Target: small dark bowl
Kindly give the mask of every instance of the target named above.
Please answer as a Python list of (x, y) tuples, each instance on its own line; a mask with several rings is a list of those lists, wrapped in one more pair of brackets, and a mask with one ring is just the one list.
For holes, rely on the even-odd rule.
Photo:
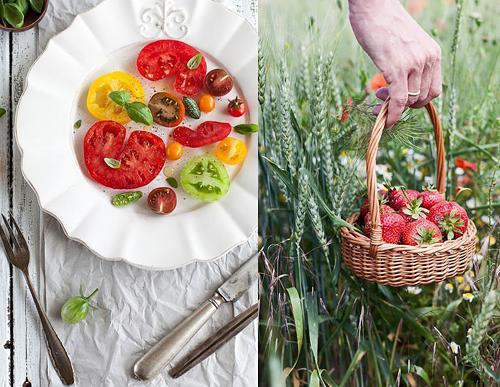
[(30, 8), (25, 17), (25, 22), (22, 28), (16, 28), (9, 25), (4, 25), (0, 20), (0, 30), (3, 30), (11, 32), (19, 32), (28, 30), (36, 26), (41, 20), (44, 16), (47, 10), (48, 6), (49, 0), (45, 0), (43, 8), (41, 13), (39, 14), (34, 11)]

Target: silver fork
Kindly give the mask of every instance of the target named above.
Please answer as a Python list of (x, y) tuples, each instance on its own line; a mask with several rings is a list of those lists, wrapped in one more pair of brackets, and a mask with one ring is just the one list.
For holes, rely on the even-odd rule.
[(0, 223), (0, 234), (9, 262), (16, 267), (22, 272), (27, 283), (39, 315), (45, 336), (49, 354), (54, 367), (63, 383), (71, 386), (74, 382), (74, 375), (72, 365), (68, 355), (64, 347), (51, 324), (45, 312), (41, 306), (31, 281), (28, 270), (30, 255), (27, 243), (19, 227), (15, 221), (10, 211), (9, 216), (10, 223), (15, 227), (16, 231), (15, 233), (5, 216), (2, 214), (3, 221), (10, 237), (10, 241)]

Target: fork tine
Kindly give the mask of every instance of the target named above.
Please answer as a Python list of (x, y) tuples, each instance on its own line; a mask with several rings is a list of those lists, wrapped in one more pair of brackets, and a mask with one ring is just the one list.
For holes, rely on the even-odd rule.
[(7, 237), (4, 231), (2, 226), (0, 224), (0, 237), (2, 240), (4, 246), (5, 252), (6, 250), (8, 260), (12, 263), (12, 262), (14, 259), (14, 253)]
[(14, 218), (12, 211), (9, 211), (9, 217), (12, 223), (16, 229), (19, 237), (19, 242), (21, 245), (21, 247), (27, 250), (29, 250), (28, 245), (22, 232), (20, 228)]
[(8, 221), (4, 215), (2, 213), (1, 217), (2, 215), (3, 220), (8, 231), (12, 240), (13, 240), (15, 247), (19, 247), (19, 244), (15, 235)]

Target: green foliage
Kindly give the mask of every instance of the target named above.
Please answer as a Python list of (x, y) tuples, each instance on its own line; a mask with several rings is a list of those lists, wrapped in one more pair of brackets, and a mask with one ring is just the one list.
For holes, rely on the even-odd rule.
[[(423, 385), (493, 385), (498, 382), (498, 355), (500, 351), (500, 306), (498, 302), (500, 252), (498, 171), (500, 138), (498, 92), (500, 85), (495, 1), (465, 2), (458, 6), (444, 2), (429, 2), (418, 20), (440, 43), (443, 53), (444, 94), (434, 102), (443, 120), (447, 157), (447, 196), (452, 199), (461, 186), (459, 198), (478, 228), (479, 244), (475, 261), (464, 275), (441, 283), (414, 288), (391, 288), (359, 280), (342, 264), (339, 227), (347, 226), (345, 219), (359, 207), (366, 190), (363, 159), (374, 118), (370, 112), (376, 98), (365, 90), (369, 80), (377, 71), (355, 41), (346, 18), (346, 11), (332, 1), (292, 2), (285, 0), (261, 1), (261, 37), (259, 53), (260, 155), (260, 235), (264, 244), (260, 345), (263, 359), (260, 385), (370, 386)], [(378, 157), (379, 181), (420, 189), (435, 178), (435, 151), (432, 129), (425, 111), (410, 111), (393, 130), (386, 131), (380, 144)], [(455, 168), (456, 157), (474, 164), (468, 168)], [(345, 112), (348, 98), (352, 98), (354, 105), (347, 120)]]

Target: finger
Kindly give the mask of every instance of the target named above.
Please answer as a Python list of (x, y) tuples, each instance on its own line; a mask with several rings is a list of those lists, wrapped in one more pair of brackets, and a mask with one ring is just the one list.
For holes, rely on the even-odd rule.
[(434, 67), (433, 75), (431, 85), (429, 89), (429, 93), (428, 97), (431, 98), (428, 100), (431, 100), (441, 95), (442, 91), (442, 81), (441, 66), (441, 62), (439, 61)]
[(382, 87), (377, 90), (375, 94), (377, 98), (383, 101), (387, 100), (387, 99), (389, 96), (389, 89), (386, 87)]
[(413, 94), (418, 94), (416, 95), (408, 95), (407, 107), (408, 106), (410, 106), (417, 102), (419, 98), (421, 90), (421, 86), (422, 72), (419, 68), (418, 70), (412, 70), (409, 75), (408, 80), (408, 93)]
[(431, 77), (431, 82), (427, 96), (424, 100), (415, 105), (414, 107), (422, 107), (426, 105), (433, 99), (440, 95), (442, 91), (442, 87), (441, 66), (439, 62), (434, 65)]
[(390, 128), (397, 122), (407, 105), (408, 95), (408, 77), (405, 75), (401, 75), (396, 78), (390, 85), (389, 90), (390, 98), (388, 108), (388, 114), (386, 124), (386, 128)]
[(378, 115), (379, 114), (382, 107), (382, 104), (378, 104), (376, 105), (375, 105), (373, 109), (373, 113), (374, 115)]
[(417, 100), (414, 104), (410, 105), (413, 108), (420, 108), (425, 106), (427, 100), (429, 95), (429, 90), (431, 85), (433, 74), (433, 70), (434, 64), (429, 60), (424, 67), (424, 71), (423, 71), (421, 80), (420, 89), (420, 94)]

